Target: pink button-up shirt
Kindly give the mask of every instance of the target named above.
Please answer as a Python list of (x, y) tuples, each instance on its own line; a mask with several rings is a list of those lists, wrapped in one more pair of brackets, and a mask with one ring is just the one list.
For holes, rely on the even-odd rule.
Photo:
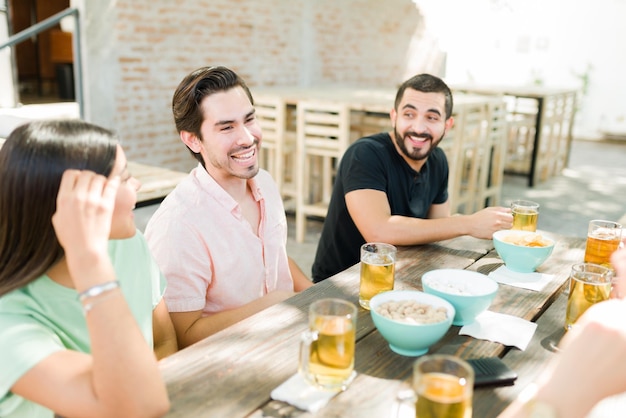
[(286, 249), (287, 225), (282, 199), (272, 178), (264, 169), (248, 182), (255, 199), (259, 204), (261, 217), (257, 236), (242, 214), (241, 209), (234, 199), (219, 186), (200, 164), (167, 196), (148, 223), (145, 233), (147, 241), (156, 261), (168, 282), (164, 297), (170, 312), (184, 312), (202, 310), (205, 315), (239, 307), (274, 290), (293, 290), (293, 281), (290, 273)]

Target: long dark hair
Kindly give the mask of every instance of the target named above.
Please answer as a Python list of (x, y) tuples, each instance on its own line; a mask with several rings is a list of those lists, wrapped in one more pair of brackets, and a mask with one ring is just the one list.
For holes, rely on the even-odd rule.
[(63, 171), (70, 169), (90, 170), (109, 177), (115, 162), (117, 140), (112, 132), (98, 126), (77, 120), (49, 120), (31, 122), (17, 127), (9, 136), (0, 149), (0, 296), (12, 290), (22, 287), (42, 275), (64, 256), (64, 251), (57, 239), (51, 220), (56, 208), (56, 200)]

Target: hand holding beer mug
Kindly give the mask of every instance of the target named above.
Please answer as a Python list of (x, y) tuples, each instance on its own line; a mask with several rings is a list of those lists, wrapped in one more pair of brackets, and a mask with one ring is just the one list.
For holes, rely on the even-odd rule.
[(455, 356), (435, 354), (422, 356), (414, 363), (413, 374), (413, 388), (417, 397), (415, 418), (472, 418), (472, 403), (474, 379), (474, 370), (467, 362)]
[(331, 298), (318, 300), (310, 306), (309, 317), (309, 331), (303, 333), (301, 342), (299, 371), (309, 383), (327, 390), (345, 390), (355, 377), (354, 366), (356, 319), (357, 321), (357, 309), (354, 304), (344, 300)]
[(361, 267), (359, 297), (359, 303), (364, 309), (370, 310), (369, 303), (371, 298), (380, 293), (394, 289), (394, 285), (395, 265), (397, 250), (395, 246), (383, 243), (366, 243), (361, 246), (361, 256), (360, 254)]
[(570, 277), (569, 292), (566, 310), (565, 330), (569, 330), (582, 314), (590, 307), (595, 304), (609, 299), (612, 288), (613, 271), (611, 268), (595, 264), (587, 263), (580, 263), (572, 266)]
[(523, 200), (516, 200), (511, 203), (511, 207), (513, 218), (513, 223), (512, 230), (536, 231), (537, 227), (538, 213), (539, 204), (535, 202)]
[(611, 254), (619, 248), (621, 242), (622, 232), (622, 225), (616, 222), (601, 220), (591, 220), (589, 225), (584, 260), (584, 262), (597, 264), (612, 268), (610, 261)]

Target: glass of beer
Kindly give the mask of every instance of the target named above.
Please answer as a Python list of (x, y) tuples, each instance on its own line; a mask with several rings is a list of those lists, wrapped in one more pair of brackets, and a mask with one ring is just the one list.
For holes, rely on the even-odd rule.
[(329, 298), (316, 301), (310, 306), (309, 317), (309, 330), (303, 333), (300, 350), (300, 356), (299, 371), (309, 383), (324, 389), (338, 391), (345, 390), (354, 378), (355, 337), (357, 314), (357, 309), (354, 304), (342, 299)]
[(466, 361), (451, 355), (434, 354), (421, 356), (414, 364), (413, 371), (413, 389), (416, 395), (416, 418), (472, 418), (472, 404), (474, 377), (474, 370)]
[(366, 243), (361, 246), (360, 255), (360, 263), (361, 267), (359, 295), (359, 303), (364, 309), (370, 310), (369, 303), (371, 298), (377, 294), (387, 291), (392, 290), (394, 286), (395, 264), (397, 250), (395, 246), (383, 243)]
[(513, 224), (512, 229), (517, 230), (530, 231), (534, 232), (537, 228), (538, 213), (539, 204), (533, 201), (521, 200), (515, 200), (511, 203), (511, 207), (513, 218)]
[(622, 225), (616, 222), (601, 220), (593, 220), (589, 222), (588, 233), (584, 258), (584, 262), (589, 263), (599, 264), (607, 267), (612, 268), (610, 261), (611, 254), (618, 249), (621, 241), (622, 229)]
[(565, 329), (569, 330), (582, 314), (592, 305), (609, 299), (612, 288), (613, 270), (605, 266), (588, 263), (580, 263), (572, 266), (569, 280), (569, 293), (567, 303), (566, 312)]

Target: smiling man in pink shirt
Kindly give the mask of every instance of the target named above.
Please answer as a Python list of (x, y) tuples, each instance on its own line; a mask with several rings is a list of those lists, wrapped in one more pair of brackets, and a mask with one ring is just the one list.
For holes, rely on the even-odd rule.
[(199, 163), (164, 201), (148, 223), (145, 235), (155, 258), (168, 281), (165, 298), (181, 347), (189, 345), (275, 303), (279, 302), (313, 284), (286, 253), (287, 225), (282, 199), (274, 182), (268, 172), (259, 169), (258, 158), (262, 136), (261, 129), (256, 119), (252, 96), (244, 81), (230, 69), (223, 67), (204, 67), (185, 76), (174, 93), (172, 105), (176, 126), (181, 139)]

